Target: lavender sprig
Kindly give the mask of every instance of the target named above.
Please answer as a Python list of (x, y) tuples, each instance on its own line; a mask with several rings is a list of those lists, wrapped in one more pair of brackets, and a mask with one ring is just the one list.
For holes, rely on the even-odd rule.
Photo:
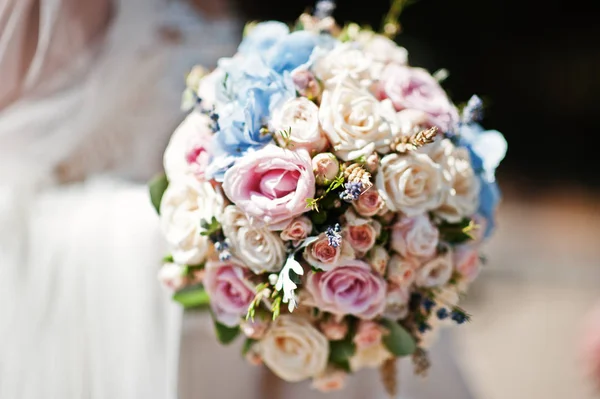
[(344, 191), (340, 192), (339, 197), (346, 202), (350, 202), (358, 199), (362, 192), (363, 184), (360, 182), (348, 182), (343, 186), (345, 187)]
[(338, 248), (341, 244), (342, 237), (341, 232), (341, 227), (339, 223), (336, 223), (333, 227), (331, 226), (328, 227), (325, 233), (328, 239), (328, 242), (330, 246), (334, 248)]
[(462, 111), (461, 120), (462, 124), (468, 124), (473, 122), (477, 122), (481, 120), (483, 116), (483, 102), (477, 95), (473, 95), (469, 100), (467, 104)]

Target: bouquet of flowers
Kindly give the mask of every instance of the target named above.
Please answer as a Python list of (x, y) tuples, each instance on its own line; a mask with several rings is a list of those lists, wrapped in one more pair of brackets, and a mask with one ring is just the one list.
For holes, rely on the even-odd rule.
[(417, 375), (428, 368), (427, 348), (435, 332), (444, 325), (465, 323), (470, 317), (457, 303), (480, 271), (479, 245), (493, 232), (495, 209), (500, 198), (493, 173), (506, 152), (506, 142), (498, 131), (485, 131), (478, 123), (483, 103), (475, 95), (459, 111), (429, 71), (409, 66), (407, 51), (385, 36), (354, 24), (339, 27), (322, 7), (315, 15), (303, 14), (293, 27), (274, 21), (248, 25), (236, 55), (222, 59), (210, 73), (199, 65), (189, 73), (182, 106), (191, 112), (174, 133), (164, 155), (165, 176), (152, 181), (151, 192), (170, 251), (159, 278), (174, 291), (174, 299), (188, 308), (207, 307), (213, 315), (218, 339), (227, 344), (241, 334), (245, 337), (244, 354), (253, 364), (264, 364), (285, 381), (312, 379), (315, 388), (325, 391), (340, 388), (346, 374), (367, 367), (380, 367), (389, 393), (395, 392), (395, 358), (412, 355)]

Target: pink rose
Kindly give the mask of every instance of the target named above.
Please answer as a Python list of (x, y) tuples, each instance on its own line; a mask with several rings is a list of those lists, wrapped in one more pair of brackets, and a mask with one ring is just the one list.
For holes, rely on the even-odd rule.
[(458, 112), (436, 80), (424, 69), (405, 66), (392, 63), (386, 66), (382, 73), (381, 82), (379, 89), (380, 98), (389, 98), (398, 112), (404, 109), (414, 109), (426, 112), (432, 124), (439, 127), (444, 132), (449, 131), (458, 120)]
[(272, 230), (281, 230), (296, 216), (306, 212), (306, 199), (313, 198), (315, 191), (315, 179), (312, 171), (311, 158), (305, 150), (291, 151), (272, 145), (268, 145), (262, 149), (246, 155), (238, 160), (225, 174), (223, 184), (223, 189), (228, 198), (243, 211), (254, 225), (267, 225)]
[(410, 258), (414, 257), (425, 260), (434, 256), (439, 239), (439, 231), (426, 214), (422, 214), (412, 217), (404, 217), (394, 224), (391, 237), (391, 248), (406, 258)]
[(351, 201), (354, 208), (359, 215), (368, 217), (373, 216), (379, 213), (384, 210), (385, 204), (384, 200), (379, 194), (377, 188), (371, 187), (360, 195), (356, 201)]
[(293, 241), (295, 245), (300, 241), (308, 237), (308, 236), (312, 230), (312, 223), (310, 219), (304, 215), (293, 220), (280, 234), (280, 238), (285, 241)]
[(367, 263), (357, 260), (350, 260), (332, 270), (325, 272), (309, 272), (306, 283), (306, 289), (311, 293), (316, 304), (320, 309), (340, 316), (350, 314), (365, 319), (371, 319), (379, 315), (383, 312), (385, 305), (386, 288), (387, 284), (383, 278), (371, 272), (371, 268)]
[(329, 241), (325, 233), (321, 233), (316, 241), (313, 242), (306, 247), (303, 253), (304, 259), (312, 266), (326, 271), (330, 270), (347, 260), (354, 258), (354, 251), (351, 245), (343, 238), (340, 246), (336, 247), (329, 245)]
[(454, 249), (453, 260), (455, 270), (459, 272), (465, 280), (469, 283), (473, 282), (479, 273), (480, 267), (479, 254), (476, 247), (469, 245), (462, 245)]
[(333, 341), (340, 340), (344, 339), (348, 332), (348, 324), (343, 320), (338, 320), (334, 317), (330, 317), (322, 321), (319, 325), (321, 331), (325, 336), (329, 340)]
[(600, 390), (600, 302), (589, 313), (585, 318), (583, 335), (580, 346), (581, 358), (583, 362), (584, 369), (588, 378), (595, 384), (597, 389)]
[(383, 332), (380, 326), (376, 323), (372, 321), (366, 320), (361, 320), (358, 325), (358, 328), (355, 336), (353, 340), (356, 345), (358, 349), (362, 349), (381, 343)]
[(205, 180), (205, 171), (209, 161), (210, 154), (209, 150), (212, 140), (213, 133), (210, 127), (211, 121), (209, 117), (198, 112), (191, 112), (174, 132), (165, 151), (163, 158), (165, 173), (170, 181), (175, 181), (187, 176), (192, 175), (201, 180)]
[(246, 268), (235, 260), (223, 261), (225, 262), (213, 261), (207, 262), (205, 269), (204, 286), (210, 298), (211, 307), (217, 320), (224, 325), (232, 327), (239, 325), (242, 316), (246, 315), (249, 306), (255, 296), (254, 291), (246, 280), (244, 275)]
[(344, 228), (343, 235), (344, 239), (347, 240), (354, 250), (358, 253), (363, 254), (370, 250), (374, 246), (377, 236), (377, 232), (373, 226), (369, 223), (363, 223), (365, 224), (352, 225), (348, 225)]

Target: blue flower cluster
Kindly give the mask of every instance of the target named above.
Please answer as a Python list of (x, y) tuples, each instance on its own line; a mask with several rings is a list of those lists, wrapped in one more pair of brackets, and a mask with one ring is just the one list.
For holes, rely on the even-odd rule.
[[(507, 142), (501, 133), (495, 130), (485, 130), (472, 118), (463, 118), (464, 123), (460, 123), (458, 144), (467, 148), (470, 154), (472, 166), (481, 183), (478, 213), (486, 219), (486, 230), (483, 237), (487, 238), (492, 234), (495, 227), (495, 212), (501, 197), (500, 191), (495, 179), (495, 170), (506, 155), (507, 147)], [(469, 101), (469, 105), (475, 103), (475, 101)], [(469, 108), (468, 113), (474, 111)]]
[(296, 96), (296, 90), (290, 74), (293, 70), (308, 64), (315, 48), (320, 40), (317, 34), (306, 31), (290, 32), (288, 26), (279, 22), (271, 21), (256, 25), (240, 44), (237, 57), (221, 60), (219, 67), (225, 71), (225, 78), (217, 85), (218, 115), (218, 130), (213, 140), (212, 157), (206, 174), (221, 182), (225, 171), (240, 157), (247, 153), (261, 148), (272, 140), (271, 135), (263, 129), (274, 109), (287, 100)]

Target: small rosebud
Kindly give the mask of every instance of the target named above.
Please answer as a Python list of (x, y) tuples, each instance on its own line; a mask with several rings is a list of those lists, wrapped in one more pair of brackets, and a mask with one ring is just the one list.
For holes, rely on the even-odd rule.
[(245, 357), (248, 362), (252, 365), (255, 366), (259, 366), (263, 364), (262, 358), (259, 352), (253, 347), (246, 353)]
[(320, 96), (321, 92), (321, 88), (318, 82), (313, 74), (309, 71), (305, 69), (300, 69), (293, 72), (291, 76), (294, 83), (297, 89), (301, 96), (306, 97), (310, 100), (316, 99)]
[(342, 370), (333, 368), (329, 368), (324, 372), (314, 377), (312, 384), (312, 388), (316, 389), (321, 392), (329, 392), (343, 389), (347, 377), (347, 373)]
[(369, 155), (366, 160), (365, 166), (368, 172), (372, 174), (376, 172), (378, 168), (380, 160), (379, 157), (380, 156), (376, 153), (372, 153), (374, 154)]
[(334, 341), (343, 339), (347, 335), (348, 331), (348, 327), (347, 323), (343, 320), (339, 321), (332, 317), (325, 320), (320, 323), (320, 328), (323, 333), (327, 339)]
[(375, 246), (369, 251), (368, 255), (367, 260), (370, 265), (375, 272), (380, 275), (384, 275), (390, 258), (388, 251), (382, 246)]
[(261, 339), (265, 333), (268, 328), (269, 324), (267, 320), (262, 320), (258, 317), (253, 320), (248, 320), (241, 323), (240, 327), (243, 333), (249, 338), (257, 340)]
[(315, 156), (312, 160), (312, 165), (316, 180), (316, 183), (323, 186), (328, 185), (338, 175), (340, 167), (339, 166), (339, 162), (335, 156), (331, 153), (322, 153)]

